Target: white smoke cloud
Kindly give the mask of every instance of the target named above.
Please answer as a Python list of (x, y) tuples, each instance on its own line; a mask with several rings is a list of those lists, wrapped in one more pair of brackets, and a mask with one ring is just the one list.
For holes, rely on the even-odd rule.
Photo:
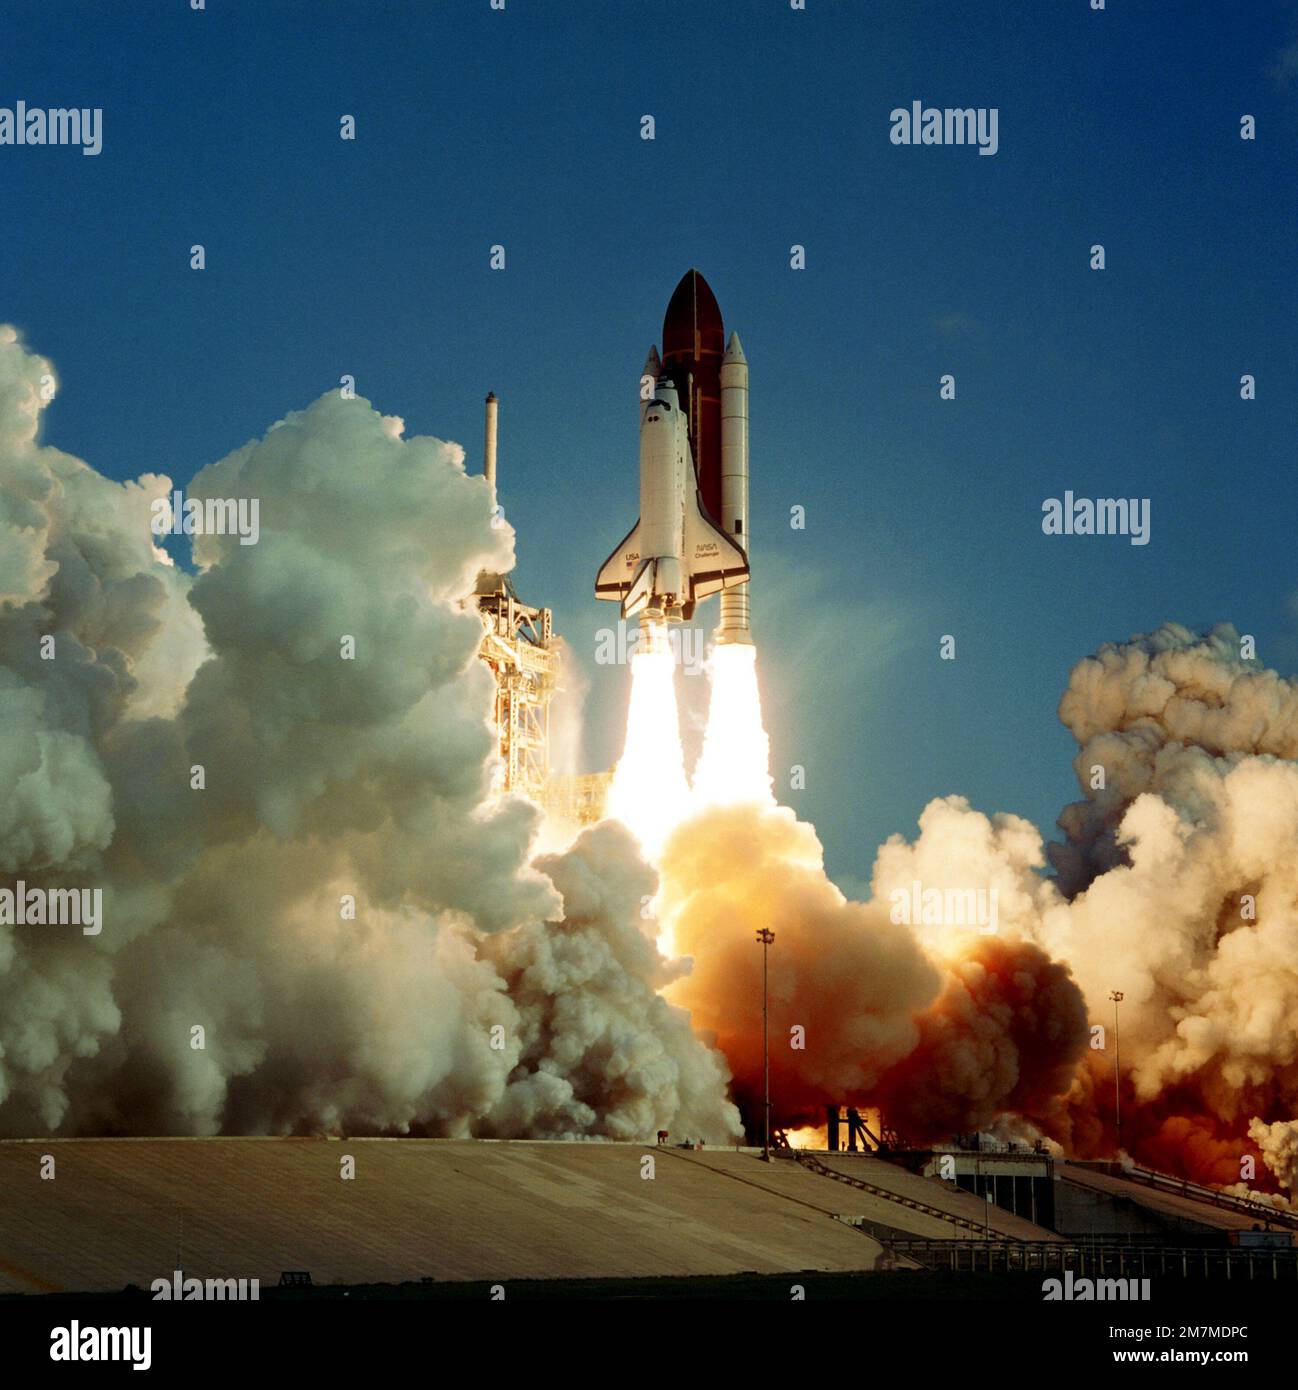
[(1298, 1190), (1298, 1120), (1280, 1121), (1268, 1125), (1259, 1119), (1254, 1119), (1249, 1125), (1249, 1135), (1257, 1145), (1267, 1166), (1271, 1169), (1282, 1186), (1292, 1191)]
[[(653, 878), (612, 826), (531, 866), (539, 812), (523, 799), (491, 797), (491, 677), (476, 655), (482, 627), (462, 602), (480, 571), (513, 567), (513, 532), (493, 525), (486, 481), (466, 474), (458, 445), (403, 436), (401, 422), (332, 392), (197, 475), (187, 496), (257, 500), (261, 539), (195, 536), (193, 576), (156, 550), (150, 502), (171, 492), (171, 479), (154, 474), (120, 485), (38, 439), (46, 363), (0, 328), (0, 827), (2, 882), (104, 888), (104, 931), (93, 939), (68, 928), (0, 925), (0, 1133), (410, 1132), (642, 1136), (669, 1125), (722, 1139), (735, 1129), (724, 1064), (656, 994), (664, 970), (639, 911)], [(43, 635), (54, 636), (54, 659), (42, 660)]]

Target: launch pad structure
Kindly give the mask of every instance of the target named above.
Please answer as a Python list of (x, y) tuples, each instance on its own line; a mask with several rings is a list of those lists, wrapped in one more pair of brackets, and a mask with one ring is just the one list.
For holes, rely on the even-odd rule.
[[(484, 629), (479, 655), (492, 672), (496, 687), (493, 719), (499, 742), (499, 790), (517, 792), (539, 802), (544, 799), (550, 778), (550, 704), (559, 676), (559, 652), (554, 636), (551, 610), (522, 602), (509, 576), (485, 572), (479, 576), (475, 591), (476, 607)], [(484, 476), (493, 489), (493, 506), (497, 470), (498, 401), (493, 391), (485, 400)]]
[(520, 601), (508, 576), (484, 575), (479, 580), (475, 597), (484, 632), (479, 654), (496, 678), (494, 721), (498, 734), (502, 790), (518, 792), (542, 803), (550, 784), (550, 704), (559, 675), (559, 652), (554, 640), (551, 609), (534, 607)]
[[(484, 631), (478, 654), (493, 673), (496, 689), (492, 720), (498, 737), (499, 775), (498, 790), (524, 795), (566, 820), (579, 824), (591, 824), (602, 817), (612, 772), (556, 777), (551, 762), (551, 700), (561, 684), (562, 652), (550, 608), (533, 606), (521, 600), (509, 576), (485, 573), (478, 578), (474, 598)], [(497, 476), (498, 401), (493, 391), (486, 398), (484, 475), (495, 489)]]

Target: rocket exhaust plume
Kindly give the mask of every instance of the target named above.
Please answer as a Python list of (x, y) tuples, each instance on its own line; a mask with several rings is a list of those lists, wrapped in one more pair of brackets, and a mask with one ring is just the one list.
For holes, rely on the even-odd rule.
[(769, 773), (769, 740), (763, 725), (756, 667), (756, 648), (750, 642), (714, 646), (708, 667), (711, 684), (709, 712), (702, 751), (693, 776), (693, 802), (696, 807), (721, 806), (744, 802), (773, 807), (772, 780)]
[(675, 657), (662, 624), (641, 624), (642, 642), (631, 658), (631, 691), (623, 753), (616, 767), (608, 801), (608, 814), (632, 830), (650, 860), (656, 860), (666, 837), (687, 812), (689, 803), (675, 686)]

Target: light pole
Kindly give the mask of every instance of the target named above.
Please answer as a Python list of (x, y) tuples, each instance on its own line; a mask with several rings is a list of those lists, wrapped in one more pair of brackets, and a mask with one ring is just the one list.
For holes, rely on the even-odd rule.
[(1124, 998), (1123, 992), (1114, 989), (1109, 996), (1114, 1005), (1115, 1035), (1115, 1066), (1114, 1071), (1116, 1148), (1121, 1151), (1120, 1088), (1120, 1039), (1118, 1005)]
[(764, 1160), (770, 1162), (770, 1094), (768, 1026), (769, 1017), (768, 998), (768, 960), (769, 946), (776, 940), (773, 931), (763, 928), (757, 931), (756, 941), (763, 946), (763, 1048), (764, 1070)]

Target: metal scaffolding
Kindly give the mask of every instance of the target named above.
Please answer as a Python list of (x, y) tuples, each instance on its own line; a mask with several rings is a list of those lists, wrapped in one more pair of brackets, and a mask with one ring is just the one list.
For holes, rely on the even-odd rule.
[(552, 776), (545, 803), (551, 815), (579, 826), (593, 824), (604, 817), (613, 771), (563, 776)]
[(501, 790), (521, 793), (543, 803), (550, 777), (549, 744), (550, 702), (558, 679), (559, 651), (553, 632), (551, 610), (521, 603), (508, 576), (482, 575), (476, 593), (478, 611), (485, 630), (479, 654), (492, 671), (496, 681), (495, 722), (499, 740)]

